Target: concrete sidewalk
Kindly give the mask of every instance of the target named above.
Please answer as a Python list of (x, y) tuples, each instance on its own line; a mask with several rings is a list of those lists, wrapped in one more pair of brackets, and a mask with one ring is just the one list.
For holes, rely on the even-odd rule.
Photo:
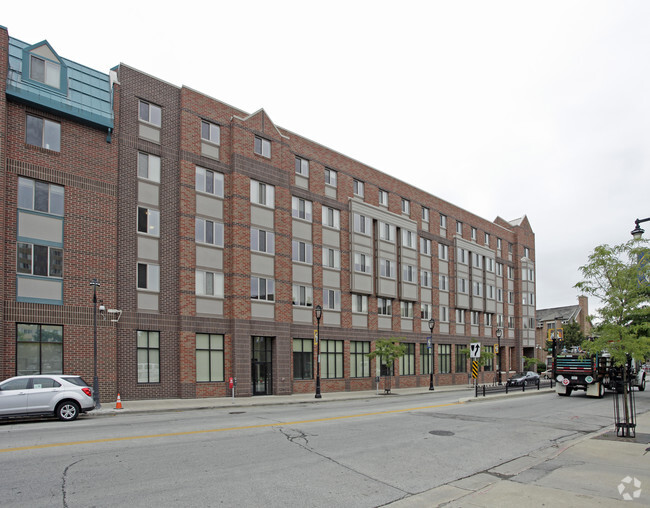
[[(574, 508), (626, 506), (650, 506), (650, 412), (637, 415), (636, 438), (620, 438), (616, 436), (613, 425), (605, 430), (579, 437), (569, 442), (532, 453), (488, 470), (401, 500), (389, 505), (396, 508), (413, 508), (443, 506), (452, 508), (493, 507), (507, 508), (568, 506)], [(115, 404), (104, 404), (101, 409), (89, 413), (90, 418), (124, 413), (245, 407), (282, 404), (323, 403), (348, 400), (415, 395), (429, 393), (428, 387), (393, 389), (392, 395), (384, 395), (382, 390), (376, 391), (323, 393), (321, 399), (315, 399), (314, 394), (302, 394), (235, 398), (177, 399), (122, 401), (123, 410), (115, 410)], [(500, 397), (532, 396), (552, 392), (549, 388), (520, 391), (474, 398), (474, 388), (466, 386), (435, 387), (435, 392), (449, 393), (463, 402), (475, 403)]]

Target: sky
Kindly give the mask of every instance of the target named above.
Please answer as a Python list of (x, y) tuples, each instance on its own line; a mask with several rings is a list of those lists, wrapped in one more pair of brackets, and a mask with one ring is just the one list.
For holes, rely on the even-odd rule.
[[(578, 304), (575, 283), (581, 280), (579, 269), (597, 245), (630, 241), (635, 219), (650, 217), (647, 186), (650, 166), (650, 3), (645, 0), (572, 0), (338, 1), (184, 0), (181, 12), (170, 3), (149, 0), (101, 2), (67, 1), (57, 4), (33, 0), (27, 10), (17, 2), (2, 4), (0, 22), (11, 36), (31, 44), (47, 39), (60, 56), (104, 72), (121, 62), (178, 86), (187, 86), (250, 113), (263, 107), (275, 124), (427, 191), (484, 219), (528, 217), (536, 237), (537, 309)], [(598, 303), (590, 301), (590, 314)]]

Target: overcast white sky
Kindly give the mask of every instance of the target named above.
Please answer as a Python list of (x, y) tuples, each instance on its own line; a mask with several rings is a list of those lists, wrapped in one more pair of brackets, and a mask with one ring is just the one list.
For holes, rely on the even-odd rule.
[(643, 0), (533, 1), (305, 1), (185, 1), (176, 3), (146, 0), (102, 2), (70, 1), (57, 4), (38, 0), (26, 4), (3, 2), (0, 20), (12, 36), (31, 44), (47, 39), (59, 55), (104, 72), (121, 62), (179, 86), (187, 86), (251, 113), (263, 107), (276, 124), (421, 188), (491, 221), (500, 216), (509, 221), (526, 214), (536, 234), (537, 309), (577, 304), (574, 284), (581, 279), (578, 270), (596, 245), (629, 241), (635, 218), (650, 217), (648, 193), (650, 122), (650, 2)]

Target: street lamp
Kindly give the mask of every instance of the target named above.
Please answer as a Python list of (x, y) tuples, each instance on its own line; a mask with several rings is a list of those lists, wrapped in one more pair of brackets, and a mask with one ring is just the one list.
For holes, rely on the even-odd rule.
[(640, 219), (637, 218), (635, 221), (635, 227), (631, 232), (631, 233), (635, 240), (639, 240), (641, 239), (643, 234), (644, 234), (644, 229), (640, 228), (639, 224), (645, 222), (650, 221), (650, 218)]
[(96, 410), (101, 408), (99, 397), (99, 386), (97, 370), (97, 298), (96, 289), (100, 284), (97, 278), (93, 278), (90, 283), (93, 288), (93, 339), (94, 337), (93, 346), (93, 360), (94, 364), (93, 389), (93, 396)]
[(320, 371), (320, 335), (319, 331), (320, 325), (320, 321), (322, 314), (322, 308), (319, 304), (315, 308), (315, 314), (317, 321), (317, 332), (316, 336), (317, 342), (317, 368), (316, 387), (315, 398), (320, 399), (321, 397)]
[(428, 322), (429, 327), (430, 331), (430, 337), (429, 341), (430, 347), (430, 385), (429, 390), (434, 392), (433, 374), (433, 370), (434, 365), (433, 358), (433, 331), (435, 324), (435, 320), (431, 317)]
[(500, 385), (502, 384), (501, 379), (501, 362), (500, 364), (501, 352), (500, 341), (503, 334), (503, 329), (501, 328), (497, 328), (496, 330), (497, 344), (497, 357), (498, 379), (498, 384)]

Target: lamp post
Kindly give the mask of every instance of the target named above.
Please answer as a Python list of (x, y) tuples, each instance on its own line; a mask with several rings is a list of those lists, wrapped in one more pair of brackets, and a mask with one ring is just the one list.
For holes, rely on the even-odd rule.
[(433, 373), (434, 369), (433, 352), (433, 331), (435, 324), (435, 320), (431, 317), (428, 322), (429, 327), (430, 331), (430, 383), (429, 391), (434, 391)]
[(99, 397), (99, 386), (97, 370), (97, 298), (96, 289), (100, 284), (97, 278), (93, 278), (90, 283), (93, 288), (93, 363), (94, 367), (93, 374), (93, 396), (96, 410), (101, 408)]
[(497, 350), (498, 348), (497, 357), (498, 380), (498, 385), (502, 385), (501, 378), (501, 362), (500, 364), (501, 352), (500, 341), (503, 334), (503, 329), (501, 328), (497, 328), (496, 330), (497, 344)]
[(317, 341), (317, 366), (316, 387), (315, 398), (320, 399), (321, 397), (320, 371), (320, 329), (320, 321), (322, 314), (322, 308), (319, 304), (315, 308), (315, 314), (317, 321), (317, 331), (316, 335)]
[(641, 228), (640, 228), (639, 224), (645, 222), (650, 221), (650, 217), (648, 218), (642, 219), (638, 219), (638, 217), (635, 221), (635, 228), (631, 231), (631, 235), (637, 240), (640, 240), (645, 231)]

